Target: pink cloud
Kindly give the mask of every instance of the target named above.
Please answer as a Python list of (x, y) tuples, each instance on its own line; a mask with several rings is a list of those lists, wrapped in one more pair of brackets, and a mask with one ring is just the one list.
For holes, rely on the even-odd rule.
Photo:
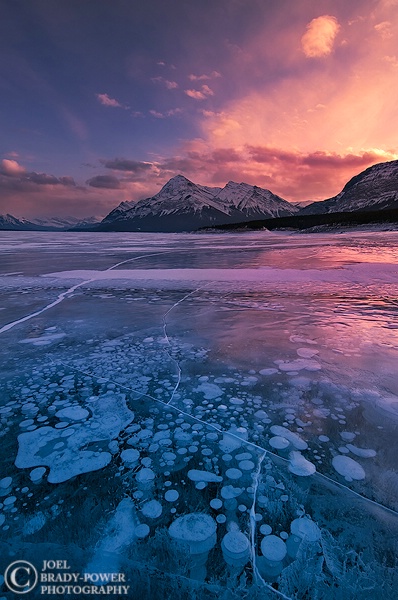
[(104, 106), (109, 107), (122, 108), (126, 108), (125, 106), (120, 103), (115, 99), (110, 97), (108, 94), (104, 93), (105, 94), (96, 94), (96, 96), (99, 102)]
[(209, 96), (213, 96), (214, 94), (213, 90), (207, 85), (205, 84), (206, 85), (202, 85), (201, 90), (197, 90), (191, 89), (185, 90), (185, 94), (192, 98), (196, 100), (204, 100), (208, 98)]
[(170, 90), (175, 89), (177, 89), (179, 86), (177, 82), (168, 80), (160, 76), (151, 79), (152, 82), (156, 83), (160, 83)]
[(4, 174), (12, 177), (19, 176), (23, 175), (27, 170), (15, 160), (7, 159), (3, 159), (0, 164), (0, 172)]
[(223, 75), (217, 71), (213, 71), (209, 74), (204, 74), (198, 75), (192, 74), (188, 75), (188, 79), (191, 81), (200, 81), (209, 80), (221, 77)]
[(332, 52), (336, 36), (337, 36), (340, 26), (335, 16), (324, 15), (314, 19), (307, 25), (307, 29), (301, 40), (303, 52), (306, 56), (310, 58), (327, 56)]

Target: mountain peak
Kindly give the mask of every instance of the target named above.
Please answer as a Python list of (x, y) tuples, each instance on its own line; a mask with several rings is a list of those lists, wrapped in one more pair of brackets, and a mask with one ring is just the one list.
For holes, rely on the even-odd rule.
[(290, 215), (297, 211), (297, 208), (267, 190), (244, 183), (236, 183), (231, 181), (223, 188), (202, 186), (191, 181), (179, 173), (170, 179), (157, 194), (152, 197), (141, 200), (130, 207), (125, 207), (121, 205), (112, 211), (104, 220), (103, 224), (106, 229), (117, 228), (121, 230), (158, 231), (184, 231), (197, 229), (198, 227), (261, 218)]

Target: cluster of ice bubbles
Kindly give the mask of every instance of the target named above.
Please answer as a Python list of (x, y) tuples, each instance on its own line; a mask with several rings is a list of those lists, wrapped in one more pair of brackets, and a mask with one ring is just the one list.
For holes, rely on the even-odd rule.
[[(318, 465), (328, 464), (347, 482), (364, 479), (365, 471), (361, 464), (346, 454), (350, 453), (361, 459), (374, 458), (375, 451), (354, 445), (355, 432), (340, 431), (345, 446), (332, 445), (328, 461), (324, 452), (315, 451), (304, 438), (311, 429), (310, 412), (304, 422), (297, 408), (282, 406), (282, 417), (265, 406), (264, 398), (251, 388), (280, 373), (272, 367), (249, 373), (226, 373), (216, 377), (202, 376), (185, 383), (174, 397), (175, 405), (167, 405), (152, 387), (161, 372), (161, 359), (153, 351), (150, 377), (147, 372), (138, 377), (137, 386), (141, 391), (137, 394), (121, 391), (130, 378), (115, 383), (55, 366), (39, 371), (20, 391), (20, 400), (11, 400), (1, 411), (6, 433), (15, 426), (14, 416), (22, 413), (15, 466), (29, 472), (30, 484), (19, 488), (20, 474), (7, 475), (0, 482), (2, 501), (1, 526), (8, 517), (16, 519), (24, 496), (33, 496), (37, 485), (65, 483), (78, 476), (113, 467), (122, 484), (122, 496), (89, 563), (99, 569), (104, 558), (112, 554), (118, 569), (118, 557), (132, 544), (151, 537), (160, 528), (167, 528), (170, 539), (190, 550), (190, 577), (202, 580), (209, 575), (208, 553), (215, 550), (231, 572), (241, 572), (248, 564), (253, 566), (253, 576), (265, 582), (275, 582), (284, 569), (294, 562), (303, 544), (319, 551), (322, 533), (318, 525), (310, 518), (301, 502)], [(113, 344), (112, 366), (123, 365), (130, 339)], [(308, 380), (297, 376), (289, 393), (300, 399), (301, 390), (308, 390)], [(46, 520), (35, 513), (25, 531), (35, 532), (45, 525)], [(108, 366), (101, 351), (89, 361), (105, 375)], [(204, 351), (184, 346), (183, 351), (195, 361), (206, 356)], [(315, 438), (317, 447), (330, 443), (330, 438), (318, 431)], [(328, 411), (319, 400), (314, 409), (324, 420)], [(162, 341), (146, 337), (141, 343), (155, 348)], [(337, 421), (343, 426), (347, 423), (341, 411), (335, 411)], [(174, 389), (173, 380), (168, 380), (168, 391)], [(274, 424), (277, 417), (283, 425)]]

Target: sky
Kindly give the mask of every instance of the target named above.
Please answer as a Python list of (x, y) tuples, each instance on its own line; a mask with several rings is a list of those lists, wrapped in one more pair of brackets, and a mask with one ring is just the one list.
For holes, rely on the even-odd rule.
[(0, 212), (27, 217), (105, 215), (121, 202), (153, 196), (169, 178), (180, 173), (200, 185), (223, 186), (230, 180), (262, 186), (290, 201), (322, 200), (336, 195), (350, 178), (372, 164), (398, 159), (398, 0), (171, 0), (0, 0)]

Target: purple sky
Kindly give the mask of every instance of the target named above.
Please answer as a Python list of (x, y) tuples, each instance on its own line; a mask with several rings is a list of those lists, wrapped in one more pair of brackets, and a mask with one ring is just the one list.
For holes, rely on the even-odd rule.
[(290, 201), (324, 199), (338, 193), (348, 179), (371, 164), (397, 159), (398, 103), (398, 0), (194, 0), (31, 0), (3, 0), (0, 23), (0, 212), (22, 216), (65, 215), (84, 216), (105, 214), (120, 202), (152, 195), (171, 177), (179, 173), (200, 184), (222, 186), (230, 179), (264, 186)]

